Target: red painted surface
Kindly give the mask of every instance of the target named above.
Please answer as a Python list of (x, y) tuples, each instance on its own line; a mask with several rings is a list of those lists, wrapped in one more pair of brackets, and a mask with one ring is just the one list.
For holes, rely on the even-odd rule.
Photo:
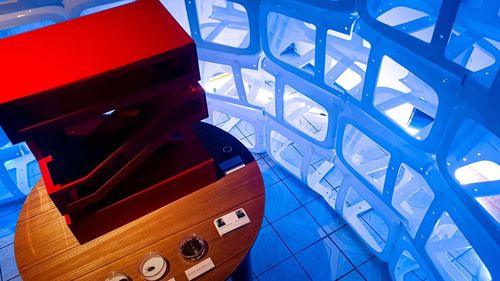
[[(39, 163), (49, 195), (79, 240), (83, 243), (215, 181), (217, 177), (214, 161), (192, 132), (192, 126), (208, 116), (204, 91), (198, 84), (199, 74), (194, 43), (158, 0), (138, 0), (130, 4), (19, 35), (0, 40), (0, 123), (12, 141), (27, 141)], [(114, 109), (111, 115), (101, 114)]]
[(140, 0), (129, 4), (95, 14), (78, 18), (40, 29), (0, 40), (0, 87), (1, 91), (0, 104), (61, 87), (123, 67), (129, 64), (185, 46), (193, 43), (191, 39), (165, 9), (159, 1), (151, 0)]

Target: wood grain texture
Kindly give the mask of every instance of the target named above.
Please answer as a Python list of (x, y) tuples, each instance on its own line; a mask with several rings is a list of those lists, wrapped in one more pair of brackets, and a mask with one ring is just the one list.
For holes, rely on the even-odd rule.
[[(87, 243), (80, 245), (66, 225), (63, 218), (48, 197), (42, 182), (37, 185), (30, 194), (20, 214), (15, 239), (15, 250), (17, 263), (23, 280), (103, 280), (112, 271), (124, 272), (135, 280), (141, 280), (138, 269), (141, 258), (149, 252), (158, 252), (169, 260), (171, 268), (165, 280), (175, 277), (177, 281), (187, 280), (184, 271), (197, 263), (184, 261), (177, 250), (181, 240), (192, 234), (200, 235), (208, 241), (209, 247), (208, 255), (217, 267), (196, 280), (224, 280), (236, 269), (248, 252), (257, 236), (262, 220), (264, 208), (264, 185), (256, 161), (214, 183)], [(220, 237), (213, 224), (214, 219), (241, 207), (245, 209), (252, 223)]]

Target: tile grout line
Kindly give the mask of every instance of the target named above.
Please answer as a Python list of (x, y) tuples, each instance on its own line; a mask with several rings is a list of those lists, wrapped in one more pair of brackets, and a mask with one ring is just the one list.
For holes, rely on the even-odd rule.
[(1, 247), (0, 246), (0, 250), (1, 250), (14, 244), (14, 242), (7, 244)]
[[(300, 204), (302, 208), (304, 208), (307, 213), (312, 217), (314, 222), (316, 222), (325, 233), (325, 236), (313, 242), (304, 248), (297, 252), (298, 253), (304, 251), (316, 243), (326, 238), (330, 239), (339, 250), (349, 262), (353, 267), (353, 269), (349, 271), (335, 280), (338, 280), (344, 277), (354, 271), (357, 271), (357, 268), (352, 262), (344, 253), (340, 248), (329, 236), (347, 225), (347, 222), (341, 227), (329, 234), (317, 220), (308, 210), (305, 205), (310, 203), (319, 198), (323, 198), (316, 193), (318, 197), (304, 204), (290, 188), (282, 179), (281, 181), (292, 195)], [(302, 265), (297, 259), (295, 254), (291, 251), (279, 233), (274, 227), (273, 223), (281, 219), (295, 211), (301, 208), (300, 207), (277, 219), (272, 223), (270, 222), (277, 235), (278, 235), (285, 245), (302, 269), (307, 276), (312, 280), (312, 279)], [(297, 179), (302, 185), (305, 185), (301, 180)], [(270, 166), (263, 156), (264, 161)], [(277, 174), (271, 166), (270, 168)], [(362, 276), (363, 280), (365, 278), (358, 272)], [(284, 261), (278, 264), (279, 265)], [(313, 190), (310, 191), (314, 192)]]
[[(257, 278), (270, 271), (279, 265), (283, 262), (287, 260), (287, 259), (291, 257), (288, 257), (286, 258), (282, 261), (276, 264), (265, 270), (259, 274), (258, 275), (253, 272), (254, 274)], [(267, 225), (263, 228), (269, 227), (273, 228), (271, 224), (268, 225)], [(279, 235), (278, 236), (280, 239), (281, 241), (281, 237), (279, 237)], [(274, 231), (274, 228), (273, 229)]]
[(296, 256), (295, 255), (294, 253), (293, 257), (299, 266), (303, 271), (309, 279), (310, 280), (312, 281), (313, 280), (312, 278), (302, 265), (298, 260)]
[(351, 260), (344, 252), (341, 248), (331, 237), (333, 234), (337, 232), (346, 227), (349, 227), (348, 224), (347, 224), (333, 232), (329, 235), (328, 236), (328, 237), (333, 243), (349, 262), (353, 267), (353, 268), (357, 268), (357, 267)]

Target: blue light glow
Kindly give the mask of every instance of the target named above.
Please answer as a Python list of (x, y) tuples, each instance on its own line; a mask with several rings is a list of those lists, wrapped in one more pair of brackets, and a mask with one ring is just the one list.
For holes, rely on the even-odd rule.
[[(211, 116), (207, 121), (225, 129), (246, 123), (236, 136), (244, 141), (241, 132), (248, 128), (256, 143), (247, 146), (254, 152), (267, 152), (274, 161), (323, 197), (328, 204), (340, 214), (378, 257), (388, 262), (394, 280), (424, 279), (441, 280), (500, 280), (498, 261), (500, 229), (500, 119), (498, 113), (500, 82), (498, 72), (500, 56), (500, 2), (494, 0), (474, 1), (403, 0), (399, 1), (379, 0), (300, 1), (199, 0), (195, 1), (179, 1), (172, 13), (190, 24), (184, 24), (197, 43), (203, 84), (206, 89)], [(233, 120), (220, 123), (216, 114)]]
[[(500, 0), (443, 1), (439, 0), (339, 0), (335, 1), (279, 0), (162, 0), (197, 43), (202, 86), (206, 89), (210, 116), (207, 121), (229, 132), (239, 139), (253, 152), (265, 152), (284, 169), (309, 186), (346, 220), (353, 230), (380, 259), (388, 262), (392, 278), (398, 280), (500, 280), (499, 252), (500, 221), (500, 118), (497, 111), (500, 104)], [(30, 6), (30, 1), (0, 1), (0, 36), (6, 36), (40, 26), (41, 20), (55, 23), (82, 15), (82, 11), (117, 1), (63, 1), (46, 1), (45, 5)]]

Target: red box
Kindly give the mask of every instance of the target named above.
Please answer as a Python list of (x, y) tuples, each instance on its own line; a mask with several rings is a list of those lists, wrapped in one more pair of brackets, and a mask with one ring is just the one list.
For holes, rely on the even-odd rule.
[(28, 133), (35, 129), (70, 123), (90, 115), (101, 113), (142, 100), (158, 93), (160, 89), (174, 92), (198, 81), (199, 76), (195, 44), (158, 0), (141, 0), (98, 13), (78, 18), (33, 31), (2, 39), (0, 45), (0, 59), (2, 67), (0, 78), (0, 117), (4, 129), (14, 143), (29, 138)]
[(0, 41), (0, 59), (3, 71), (0, 77), (0, 122), (12, 142), (26, 141), (39, 162), (49, 196), (66, 219), (79, 241), (85, 242), (217, 180), (213, 159), (191, 131), (193, 125), (208, 116), (204, 91), (198, 84), (199, 76), (195, 44), (158, 0), (139, 0), (119, 7), (4, 39)]

